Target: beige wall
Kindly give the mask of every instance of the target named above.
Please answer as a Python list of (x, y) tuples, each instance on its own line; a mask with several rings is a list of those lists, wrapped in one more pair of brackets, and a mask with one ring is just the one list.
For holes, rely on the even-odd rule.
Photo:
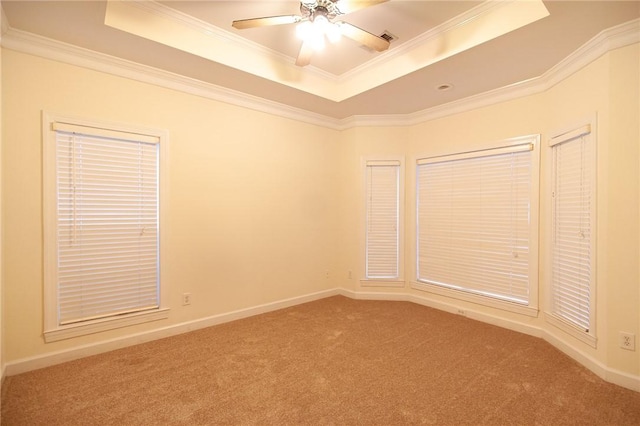
[[(384, 154), (406, 155), (406, 260), (405, 265), (407, 282), (404, 290), (390, 288), (374, 290), (393, 293), (408, 292), (437, 303), (453, 305), (513, 324), (522, 324), (530, 329), (552, 334), (562, 342), (610, 369), (637, 376), (640, 372), (638, 352), (625, 351), (618, 347), (618, 331), (626, 331), (638, 335), (640, 314), (638, 265), (639, 253), (638, 235), (640, 222), (638, 188), (639, 176), (639, 149), (638, 44), (609, 53), (545, 92), (419, 124), (401, 132), (407, 143), (381, 148), (389, 136), (377, 129), (353, 129), (349, 146), (341, 148), (352, 158)], [(541, 312), (537, 319), (408, 288), (415, 277), (415, 159), (422, 157), (478, 149), (494, 141), (531, 134), (541, 134), (539, 280), (538, 296)], [(597, 243), (597, 349), (593, 348), (547, 323), (543, 314), (547, 307), (549, 273), (548, 269), (550, 192), (550, 151), (547, 144), (550, 133), (592, 116), (597, 113), (598, 166)], [(352, 249), (342, 257), (348, 263), (347, 268), (355, 268), (359, 260), (356, 240), (362, 236), (352, 234), (352, 240), (343, 246)], [(357, 178), (351, 168), (355, 162), (345, 163), (344, 175)], [(364, 219), (362, 215), (357, 218), (351, 217), (349, 227)], [(354, 290), (372, 291), (353, 282)]]
[[(5, 360), (10, 362), (270, 302), (341, 286), (349, 290), (412, 294), (553, 333), (558, 339), (604, 366), (629, 375), (640, 375), (639, 354), (618, 348), (618, 331), (640, 333), (640, 290), (638, 260), (640, 252), (640, 131), (638, 97), (638, 44), (608, 53), (546, 92), (407, 127), (360, 127), (338, 132), (7, 50), (3, 52), (3, 177), (5, 289)], [(414, 163), (418, 157), (473, 149), (501, 139), (541, 133), (540, 274), (539, 305), (546, 308), (548, 269), (549, 151), (545, 144), (551, 132), (596, 113), (598, 117), (597, 346), (596, 350), (548, 324), (543, 317), (533, 318), (410, 289), (409, 284), (415, 273)], [(170, 285), (172, 313), (169, 320), (44, 345), (42, 338), (42, 220), (40, 111), (44, 109), (57, 113), (164, 128), (170, 131), (170, 200), (168, 225), (170, 261), (165, 283)], [(380, 156), (404, 156), (406, 170), (405, 249), (405, 289), (361, 287), (363, 234), (362, 158)], [(179, 306), (182, 292), (191, 292), (194, 303), (188, 307)]]
[[(2, 249), (4, 244), (2, 236), (3, 230), (2, 187), (3, 187), (2, 158), (3, 135), (2, 92), (2, 57), (3, 53), (1, 48), (0, 50), (0, 380), (4, 380), (5, 364), (5, 358), (4, 354), (5, 348), (4, 335), (4, 323), (3, 319), (4, 315), (4, 274)], [(1, 1), (0, 2), (0, 22), (3, 17), (3, 11)]]
[(607, 197), (604, 201), (609, 208), (603, 224), (604, 230), (598, 234), (608, 240), (607, 251), (599, 253), (602, 263), (606, 262), (606, 274), (603, 278), (607, 318), (607, 335), (602, 337), (606, 338), (607, 352), (607, 365), (640, 374), (640, 347), (636, 347), (636, 352), (625, 351), (618, 349), (619, 331), (626, 331), (634, 333), (638, 339), (640, 330), (637, 326), (640, 306), (640, 276), (636, 267), (640, 261), (640, 248), (636, 237), (640, 231), (640, 201), (637, 196), (640, 175), (638, 165), (640, 154), (640, 136), (638, 129), (640, 118), (640, 100), (636, 95), (640, 81), (640, 69), (638, 65), (640, 45), (636, 45), (614, 51), (610, 55), (609, 73), (610, 97), (608, 147), (607, 164), (602, 166), (607, 170)]
[[(364, 188), (363, 184), (364, 174), (363, 158), (368, 156), (372, 158), (389, 156), (404, 157), (408, 139), (409, 127), (382, 127), (368, 128), (351, 128), (342, 133), (339, 160), (341, 174), (339, 194), (340, 198), (340, 221), (339, 244), (337, 248), (339, 263), (339, 275), (336, 284), (346, 289), (353, 290), (359, 289), (359, 281), (364, 275), (364, 237), (365, 227)], [(351, 279), (348, 278), (348, 271), (352, 271)]]
[[(240, 309), (311, 293), (333, 287), (324, 272), (334, 268), (337, 225), (336, 168), (332, 163), (337, 158), (338, 132), (330, 130), (36, 57), (7, 50), (3, 53), (4, 148), (5, 278), (6, 361), (9, 362)], [(41, 110), (69, 115), (162, 128), (170, 132), (168, 222), (163, 229), (167, 234), (168, 273), (161, 278), (169, 286), (171, 312), (168, 320), (47, 344), (43, 343), (42, 179)], [(181, 307), (181, 294), (191, 292), (192, 305)]]

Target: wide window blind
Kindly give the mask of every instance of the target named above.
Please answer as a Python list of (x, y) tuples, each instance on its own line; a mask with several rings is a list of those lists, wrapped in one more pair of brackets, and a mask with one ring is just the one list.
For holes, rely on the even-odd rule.
[(400, 163), (396, 161), (368, 161), (366, 165), (366, 209), (367, 213), (366, 222), (366, 279), (394, 279), (399, 277), (399, 181)]
[(157, 308), (159, 303), (158, 253), (158, 144), (153, 138), (87, 128), (57, 124), (56, 129), (57, 284), (58, 318), (60, 325)]
[(552, 221), (553, 244), (552, 255), (552, 313), (588, 332), (590, 328), (593, 255), (592, 248), (593, 223), (592, 208), (593, 163), (589, 125), (552, 139), (554, 186), (553, 190)]
[(532, 161), (531, 156), (532, 145), (526, 144), (507, 148), (419, 160), (417, 174), (418, 265), (418, 281), (435, 285), (526, 305), (529, 301), (530, 225), (530, 209)]

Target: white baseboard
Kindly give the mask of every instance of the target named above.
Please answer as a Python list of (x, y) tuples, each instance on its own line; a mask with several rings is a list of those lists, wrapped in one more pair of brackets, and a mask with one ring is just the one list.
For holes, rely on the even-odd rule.
[(573, 346), (569, 344), (558, 336), (554, 331), (549, 329), (544, 330), (543, 339), (556, 348), (561, 351), (574, 360), (585, 367), (604, 380), (611, 383), (636, 391), (640, 392), (640, 376), (630, 374), (609, 367), (587, 354)]
[(395, 292), (367, 292), (350, 290), (341, 288), (327, 290), (243, 309), (182, 323), (150, 331), (52, 353), (27, 358), (7, 363), (2, 369), (2, 378), (65, 362), (183, 333), (285, 308), (337, 295), (359, 300), (405, 301), (414, 303), (455, 314), (462, 314), (466, 317), (543, 339), (606, 381), (636, 391), (640, 391), (640, 376), (634, 375), (610, 368), (559, 337), (554, 331), (525, 324), (452, 304), (434, 300), (418, 295)]
[(59, 351), (13, 361), (6, 364), (6, 375), (10, 376), (102, 353), (180, 334), (257, 315), (321, 299), (341, 294), (338, 289), (331, 289), (296, 297), (282, 300), (195, 320), (118, 338)]
[(640, 392), (640, 376), (634, 375), (610, 368), (577, 348), (569, 344), (550, 329), (533, 326), (510, 320), (482, 312), (471, 310), (467, 307), (463, 308), (454, 304), (442, 302), (418, 295), (404, 293), (386, 292), (367, 292), (338, 289), (339, 294), (358, 300), (373, 300), (406, 301), (415, 303), (454, 314), (463, 315), (469, 318), (543, 339), (550, 344), (604, 380), (629, 389)]

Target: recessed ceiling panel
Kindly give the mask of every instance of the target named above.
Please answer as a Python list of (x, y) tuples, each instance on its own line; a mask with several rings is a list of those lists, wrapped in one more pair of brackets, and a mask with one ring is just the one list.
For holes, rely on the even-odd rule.
[[(303, 68), (294, 64), (297, 53), (291, 40), (296, 40), (294, 24), (239, 30), (266, 33), (275, 29), (283, 31), (280, 37), (288, 41), (279, 43), (269, 41), (273, 47), (255, 42), (182, 11), (154, 2), (108, 2), (105, 19), (107, 25), (264, 78), (337, 102), (344, 100), (396, 79), (534, 22), (547, 16), (548, 12), (541, 0), (524, 1), (484, 2), (408, 40), (382, 52), (376, 52), (375, 57), (363, 63), (363, 59), (374, 54), (351, 40), (341, 40), (340, 45), (311, 56), (311, 62), (318, 58), (343, 64), (334, 68), (343, 71), (340, 75), (326, 72), (316, 67)], [(403, 14), (406, 22), (411, 22), (415, 33), (419, 19), (413, 21), (406, 16), (413, 10), (404, 2), (388, 2), (354, 12), (353, 17), (355, 26), (371, 26), (367, 29), (381, 34), (389, 30), (384, 26), (391, 23), (399, 27)], [(290, 12), (290, 2), (283, 2), (270, 16)], [(225, 1), (223, 17), (215, 17), (225, 23), (231, 17)], [(361, 15), (386, 8), (394, 13), (378, 13), (377, 17)], [(190, 13), (206, 10), (191, 4)], [(254, 13), (259, 14), (268, 4), (261, 4)], [(356, 67), (347, 69), (348, 57)], [(384, 17), (395, 15), (396, 19), (387, 21)], [(350, 15), (344, 15), (346, 23)]]

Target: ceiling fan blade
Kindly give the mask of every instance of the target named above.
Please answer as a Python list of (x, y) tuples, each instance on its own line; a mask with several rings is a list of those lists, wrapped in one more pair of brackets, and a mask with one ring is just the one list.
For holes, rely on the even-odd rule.
[(294, 15), (284, 15), (282, 16), (278, 16), (257, 18), (240, 20), (236, 20), (232, 22), (232, 26), (237, 29), (243, 29), (267, 26), (279, 25), (286, 24), (290, 24), (298, 22), (302, 19), (300, 16)]
[(368, 7), (387, 2), (388, 0), (338, 0), (337, 6), (342, 14), (346, 14)]
[(345, 22), (338, 22), (342, 34), (347, 37), (368, 47), (377, 51), (383, 51), (389, 48), (390, 44), (388, 40), (371, 33)]
[(295, 64), (302, 67), (310, 64), (312, 55), (313, 53), (313, 49), (311, 43), (307, 41), (304, 41), (301, 47), (297, 58)]

